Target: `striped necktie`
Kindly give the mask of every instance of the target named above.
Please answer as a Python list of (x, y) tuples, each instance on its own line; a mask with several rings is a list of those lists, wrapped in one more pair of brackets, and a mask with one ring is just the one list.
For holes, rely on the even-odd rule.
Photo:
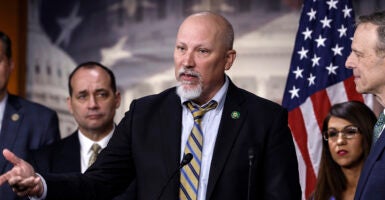
[(373, 143), (374, 145), (380, 136), (384, 126), (385, 122), (385, 117), (384, 112), (381, 112), (381, 113), (374, 127), (373, 136)]
[(188, 199), (189, 200), (196, 200), (198, 192), (199, 181), (202, 153), (203, 139), (203, 135), (201, 127), (201, 121), (204, 114), (208, 111), (216, 108), (217, 104), (215, 101), (211, 101), (203, 107), (196, 106), (189, 102), (185, 103), (192, 113), (194, 120), (194, 124), (191, 132), (185, 147), (184, 154), (191, 153), (193, 157), (192, 161), (186, 166), (182, 168), (180, 178), (180, 184), (179, 199), (182, 200)]
[(90, 159), (89, 157), (88, 167), (89, 167), (95, 162), (100, 150), (101, 150), (101, 146), (99, 144), (95, 143), (91, 146), (91, 149), (92, 153)]

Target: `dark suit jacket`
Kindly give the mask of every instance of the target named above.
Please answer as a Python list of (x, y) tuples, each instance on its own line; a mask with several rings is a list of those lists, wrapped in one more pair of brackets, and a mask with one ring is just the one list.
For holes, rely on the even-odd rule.
[[(60, 139), (60, 135), (58, 123), (58, 118), (56, 112), (48, 108), (13, 95), (9, 94), (5, 109), (0, 136), (0, 149), (2, 150), (6, 148), (13, 152), (21, 158), (26, 160), (28, 151), (44, 146)], [(3, 184), (0, 188), (0, 200), (7, 200), (18, 199), (12, 191), (8, 184)], [(13, 166), (12, 164), (5, 160), (1, 153), (0, 160), (0, 175), (10, 170)]]
[[(78, 134), (78, 131), (76, 131), (69, 136), (63, 139), (52, 144), (37, 150), (31, 151), (28, 160), (30, 164), (34, 167), (35, 171), (41, 174), (52, 173), (81, 173), (81, 166), (80, 143)], [(114, 198), (114, 200), (127, 199), (135, 199), (135, 184), (132, 184), (124, 193)]]
[(372, 148), (361, 172), (355, 195), (355, 200), (385, 200), (385, 130), (381, 134), (381, 135), (375, 144)]
[[(208, 200), (239, 199), (246, 199), (248, 189), (249, 149), (253, 148), (254, 156), (254, 163), (251, 168), (251, 183), (250, 187), (251, 199), (300, 200), (301, 196), (296, 155), (292, 137), (287, 124), (287, 111), (278, 105), (241, 89), (230, 83), (227, 94), (212, 160), (206, 196)], [(118, 126), (108, 146), (101, 153), (94, 165), (82, 176), (67, 176), (49, 175), (45, 176), (48, 186), (48, 199), (109, 199), (111, 195), (123, 189), (132, 179), (136, 178), (138, 199), (152, 200), (157, 198), (162, 187), (177, 169), (180, 161), (181, 125), (182, 108), (180, 99), (176, 94), (175, 87), (156, 95), (148, 96), (132, 102), (129, 110)], [(168, 200), (178, 199), (179, 173), (166, 187), (161, 199)], [(232, 117), (232, 111), (238, 111), (241, 116), (237, 119)]]
[(64, 173), (81, 172), (80, 153), (80, 144), (77, 130), (74, 133), (67, 137), (59, 141), (47, 146), (37, 150), (31, 152), (28, 160), (38, 173), (44, 174), (45, 173)]

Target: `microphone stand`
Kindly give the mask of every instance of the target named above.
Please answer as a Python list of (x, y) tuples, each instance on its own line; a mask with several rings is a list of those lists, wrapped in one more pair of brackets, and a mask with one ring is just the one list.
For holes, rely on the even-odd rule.
[(168, 179), (166, 183), (162, 188), (158, 196), (157, 195), (157, 200), (161, 200), (160, 199), (162, 196), (165, 190), (170, 182), (175, 176), (179, 171), (180, 169), (189, 163), (190, 163), (193, 158), (193, 155), (190, 153), (188, 153), (184, 155), (182, 160), (180, 164), (177, 169), (173, 172), (172, 176)]
[(252, 168), (254, 160), (254, 152), (252, 147), (251, 146), (248, 152), (249, 167), (248, 172), (248, 183), (247, 196), (247, 200), (251, 200), (251, 188)]

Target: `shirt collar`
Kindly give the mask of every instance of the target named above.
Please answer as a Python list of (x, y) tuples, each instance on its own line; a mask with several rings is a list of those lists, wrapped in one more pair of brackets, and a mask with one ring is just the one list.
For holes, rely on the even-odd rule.
[[(218, 104), (217, 108), (215, 109), (221, 109), (223, 106), (225, 100), (224, 96), (225, 98), (228, 89), (229, 83), (229, 79), (226, 75), (225, 78), (225, 82), (218, 92), (217, 92), (213, 98), (201, 106), (204, 106), (209, 103), (209, 102), (213, 100), (217, 102)], [(182, 106), (188, 101), (190, 101), (191, 100), (186, 98), (180, 97)]]
[(78, 131), (79, 134), (78, 134), (81, 150), (81, 152), (87, 153), (90, 151), (91, 147), (94, 143), (96, 143), (100, 145), (103, 150), (107, 145), (109, 141), (112, 136), (115, 129), (115, 124), (114, 126), (110, 133), (105, 137), (99, 141), (96, 142), (88, 138), (79, 130)]

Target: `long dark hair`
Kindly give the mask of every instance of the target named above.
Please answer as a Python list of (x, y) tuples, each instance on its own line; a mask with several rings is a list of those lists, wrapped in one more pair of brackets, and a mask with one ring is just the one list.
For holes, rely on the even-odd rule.
[[(333, 105), (330, 109), (328, 114), (323, 123), (322, 132), (325, 132), (328, 128), (328, 124), (331, 117), (343, 118), (358, 127), (362, 136), (363, 159), (364, 161), (369, 153), (372, 141), (372, 136), (373, 128), (377, 120), (375, 115), (372, 110), (362, 103), (357, 101), (350, 101)], [(346, 178), (341, 169), (341, 168), (333, 159), (330, 152), (327, 141), (323, 140), (323, 146), (321, 160), (316, 187), (312, 199), (317, 200), (326, 200), (333, 196), (338, 200), (342, 198), (342, 194), (347, 188)]]

